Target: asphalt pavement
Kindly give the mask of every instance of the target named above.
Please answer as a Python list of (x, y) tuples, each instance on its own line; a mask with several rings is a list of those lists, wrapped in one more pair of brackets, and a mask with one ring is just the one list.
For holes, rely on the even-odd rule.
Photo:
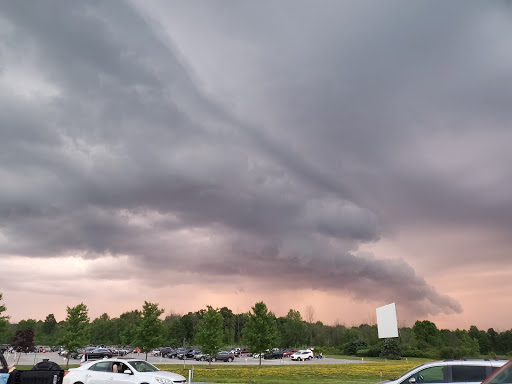
[[(68, 360), (54, 352), (49, 353), (28, 353), (30, 354), (7, 353), (4, 355), (9, 365), (15, 361), (19, 365), (33, 365), (46, 359), (48, 359), (58, 364), (62, 367), (66, 366)], [(335, 364), (360, 363), (369, 362), (369, 360), (353, 360), (326, 358), (315, 359), (308, 361), (293, 361), (289, 358), (282, 358), (284, 359), (266, 360), (262, 359), (262, 365), (298, 365), (321, 364)], [(186, 360), (172, 359), (148, 355), (147, 361), (153, 364), (177, 364), (184, 365), (185, 368), (193, 366), (208, 365), (207, 361), (203, 362), (194, 360)], [(259, 365), (259, 358), (255, 358), (248, 356), (237, 357), (233, 362), (212, 362), (212, 365)], [(139, 354), (135, 353), (124, 357), (146, 360), (146, 355), (142, 353)], [(68, 364), (73, 365), (79, 364), (80, 361), (76, 359), (70, 359)]]

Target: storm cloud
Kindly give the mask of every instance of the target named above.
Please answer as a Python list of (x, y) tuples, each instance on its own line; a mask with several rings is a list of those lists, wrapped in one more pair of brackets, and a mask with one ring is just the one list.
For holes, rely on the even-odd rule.
[[(126, 257), (142, 283), (150, 285), (170, 272), (200, 276), (206, 288), (230, 278), (242, 278), (262, 286), (287, 287), (301, 281), (301, 288), (339, 293), (360, 300), (382, 303), (397, 301), (417, 315), (461, 313), (461, 303), (439, 291), (412, 267), (415, 255), (411, 259), (361, 252), (361, 248), (400, 232), (403, 227), (437, 227), (441, 232), (451, 227), (487, 228), (501, 235), (512, 231), (511, 134), (512, 58), (509, 47), (512, 16), (507, 3), (457, 2), (298, 2), (192, 3), (163, 2), (53, 1), (32, 3), (4, 2), (0, 7), (0, 256), (41, 259), (74, 256), (79, 260)], [(123, 280), (116, 273), (96, 270), (90, 279)]]

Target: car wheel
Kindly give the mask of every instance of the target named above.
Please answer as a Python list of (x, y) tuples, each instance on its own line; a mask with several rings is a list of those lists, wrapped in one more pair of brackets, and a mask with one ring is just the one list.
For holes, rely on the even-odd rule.
[(205, 357), (201, 357), (200, 359), (201, 361), (205, 361)]
[(312, 359), (311, 355), (309, 358), (308, 356), (308, 360), (312, 360)]
[(228, 362), (232, 362), (233, 360), (234, 359), (230, 357), (227, 359)]
[(210, 360), (213, 362), (217, 361), (216, 360), (216, 358), (214, 357)]

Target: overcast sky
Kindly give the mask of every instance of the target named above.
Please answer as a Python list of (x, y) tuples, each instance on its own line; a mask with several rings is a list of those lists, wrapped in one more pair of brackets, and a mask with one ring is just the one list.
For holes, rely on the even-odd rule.
[(225, 1), (32, 1), (0, 2), (0, 290), (12, 322), (27, 318), (44, 319), (50, 312), (63, 321), (66, 307), (85, 302), (93, 319), (105, 312), (113, 317), (141, 307), (145, 300), (159, 303), (167, 312), (186, 313), (211, 305), (244, 312), (261, 299), (278, 315), (312, 306), (315, 320), (352, 325), (375, 321), (375, 308), (395, 301), (400, 324), (411, 326), (417, 320), (428, 319), (445, 328), (511, 329), (508, 305), (512, 299), (512, 5), (505, 1)]

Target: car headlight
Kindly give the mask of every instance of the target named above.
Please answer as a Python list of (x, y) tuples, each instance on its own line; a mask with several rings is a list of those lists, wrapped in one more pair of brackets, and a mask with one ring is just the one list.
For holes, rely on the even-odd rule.
[(156, 381), (160, 384), (173, 384), (173, 380), (164, 378), (155, 378)]

